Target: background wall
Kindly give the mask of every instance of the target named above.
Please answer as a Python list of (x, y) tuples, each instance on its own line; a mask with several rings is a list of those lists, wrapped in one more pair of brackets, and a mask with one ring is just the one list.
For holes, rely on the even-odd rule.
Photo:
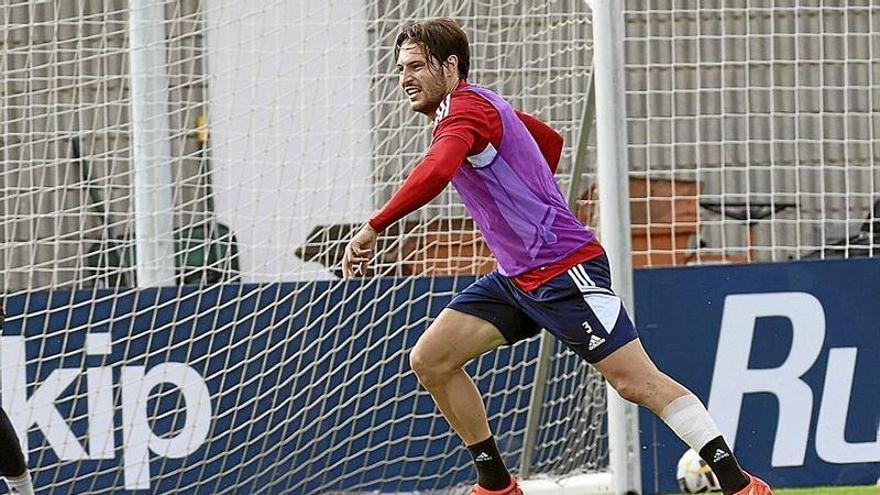
[(370, 82), (367, 35), (367, 13), (362, 2), (234, 2), (210, 0), (205, 3), (208, 62), (208, 98), (212, 164), (218, 218), (238, 235), (244, 281), (288, 280), (330, 276), (326, 268), (314, 263), (307, 267), (293, 253), (316, 225), (366, 221), (372, 210)]

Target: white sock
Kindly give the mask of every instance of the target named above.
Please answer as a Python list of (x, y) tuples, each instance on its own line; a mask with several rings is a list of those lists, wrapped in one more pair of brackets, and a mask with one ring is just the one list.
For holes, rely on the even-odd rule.
[(9, 488), (17, 491), (15, 493), (22, 495), (34, 495), (34, 490), (29, 471), (27, 471), (19, 477), (6, 477), (6, 481)]
[(663, 409), (659, 416), (673, 431), (680, 438), (697, 453), (709, 442), (722, 435), (705, 407), (695, 395), (689, 394), (673, 400)]

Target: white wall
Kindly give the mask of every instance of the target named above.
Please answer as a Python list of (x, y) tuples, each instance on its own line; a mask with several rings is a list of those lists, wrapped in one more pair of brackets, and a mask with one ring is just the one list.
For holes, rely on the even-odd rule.
[(373, 209), (369, 200), (372, 189), (369, 178), (370, 132), (366, 14), (361, 1), (320, 1), (298, 0), (267, 1), (207, 0), (208, 114), (214, 187), (218, 220), (231, 228), (238, 237), (244, 281), (302, 280), (329, 276), (326, 269), (316, 264), (304, 264), (293, 254), (315, 225), (365, 221)]

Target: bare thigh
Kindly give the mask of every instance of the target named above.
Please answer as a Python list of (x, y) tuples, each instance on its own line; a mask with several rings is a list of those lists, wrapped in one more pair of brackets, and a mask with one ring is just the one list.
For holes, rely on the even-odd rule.
[(438, 317), (419, 339), (412, 352), (414, 358), (429, 366), (438, 366), (449, 369), (460, 368), (473, 359), (506, 343), (502, 334), (494, 325), (480, 318), (462, 312), (447, 308), (442, 311)]

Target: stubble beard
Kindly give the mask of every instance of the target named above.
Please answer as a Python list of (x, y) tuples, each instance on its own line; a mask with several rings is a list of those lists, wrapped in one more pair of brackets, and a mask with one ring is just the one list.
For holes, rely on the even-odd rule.
[(429, 88), (427, 85), (421, 86), (421, 98), (416, 101), (410, 101), (410, 106), (413, 111), (429, 116), (437, 110), (445, 97), (447, 93), (444, 82), (440, 80), (436, 82), (432, 81)]

